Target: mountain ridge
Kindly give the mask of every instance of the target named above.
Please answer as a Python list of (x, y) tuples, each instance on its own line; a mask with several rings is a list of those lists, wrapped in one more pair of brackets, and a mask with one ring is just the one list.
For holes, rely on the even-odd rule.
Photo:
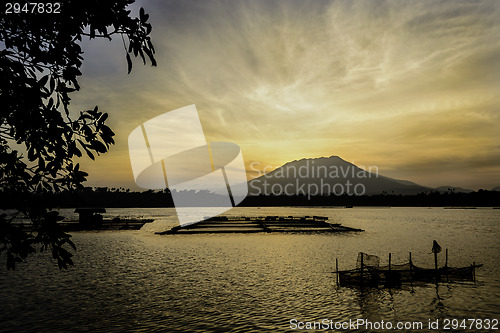
[(249, 181), (249, 196), (264, 195), (305, 195), (309, 196), (334, 194), (339, 195), (345, 194), (358, 195), (387, 193), (391, 194), (414, 194), (436, 190), (407, 180), (400, 180), (380, 175), (377, 167), (374, 173), (371, 167), (365, 170), (335, 155), (329, 157), (305, 158), (288, 162), (266, 174)]

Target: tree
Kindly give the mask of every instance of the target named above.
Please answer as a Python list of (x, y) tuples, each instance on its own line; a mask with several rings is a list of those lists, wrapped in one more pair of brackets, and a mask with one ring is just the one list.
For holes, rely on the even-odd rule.
[[(148, 20), (148, 16), (141, 7), (138, 17), (132, 17), (127, 7), (135, 0), (90, 1), (66, 0), (60, 2), (60, 13), (49, 13), (48, 6), (45, 13), (39, 13), (38, 7), (31, 13), (30, 3), (21, 2), (18, 13), (1, 14), (0, 19), (0, 192), (4, 195), (15, 196), (15, 214), (0, 214), (0, 254), (5, 254), (7, 268), (12, 269), (34, 251), (50, 251), (61, 269), (73, 264), (67, 246), (74, 247), (69, 235), (59, 228), (57, 222), (64, 219), (52, 210), (51, 195), (66, 190), (73, 191), (80, 188), (88, 175), (73, 162), (73, 157), (81, 157), (83, 152), (91, 158), (106, 152), (113, 143), (114, 132), (105, 124), (108, 115), (95, 108), (82, 111), (75, 118), (70, 111), (70, 95), (81, 89), (78, 83), (83, 58), (80, 43), (83, 38), (106, 38), (110, 40), (118, 35), (123, 41), (129, 74), (132, 68), (131, 54), (155, 66), (154, 48), (150, 38), (152, 27)], [(22, 216), (29, 218), (30, 229), (14, 224), (14, 219)], [(13, 143), (21, 145), (22, 149), (13, 149)], [(3, 207), (0, 203), (0, 210), (14, 207)]]

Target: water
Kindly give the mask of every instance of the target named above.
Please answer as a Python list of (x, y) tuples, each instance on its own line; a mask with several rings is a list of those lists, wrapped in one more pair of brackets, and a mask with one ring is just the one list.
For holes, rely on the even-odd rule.
[[(108, 209), (108, 216), (154, 217), (156, 221), (137, 231), (74, 232), (73, 237), (78, 249), (75, 258), (75, 267), (60, 272), (47, 255), (36, 255), (13, 271), (0, 270), (0, 332), (152, 332), (281, 332), (290, 331), (290, 320), (317, 321), (324, 319), (335, 321), (363, 318), (372, 321), (420, 321), (427, 325), (429, 319), (500, 318), (500, 270), (498, 237), (500, 210), (485, 209), (467, 210), (449, 210), (441, 208), (360, 208), (346, 209), (324, 208), (281, 208), (235, 208), (228, 214), (249, 216), (270, 215), (323, 215), (347, 226), (365, 229), (364, 233), (328, 234), (261, 234), (155, 235), (153, 231), (162, 231), (176, 224), (173, 209)], [(437, 288), (433, 285), (404, 286), (401, 290), (337, 288), (335, 284), (335, 258), (339, 259), (340, 269), (353, 268), (358, 251), (379, 255), (385, 265), (390, 251), (393, 263), (405, 262), (410, 251), (417, 266), (433, 267), (433, 257), (430, 252), (433, 238), (449, 251), (449, 266), (465, 266), (474, 262), (486, 264), (477, 273), (478, 283), (442, 284)], [(444, 264), (444, 253), (440, 253), (440, 264)]]

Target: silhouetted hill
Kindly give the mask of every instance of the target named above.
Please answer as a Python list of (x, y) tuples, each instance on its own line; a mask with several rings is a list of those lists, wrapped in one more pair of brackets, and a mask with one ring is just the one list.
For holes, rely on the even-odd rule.
[(497, 186), (493, 188), (492, 191), (500, 191), (500, 186)]
[(431, 188), (425, 187), (409, 181), (389, 178), (378, 174), (378, 170), (374, 169), (366, 171), (353, 164), (348, 162), (337, 156), (297, 160), (287, 163), (267, 174), (254, 179), (249, 182), (249, 196), (264, 195), (324, 195), (337, 194), (364, 195), (385, 193), (390, 194), (414, 194), (432, 190)]

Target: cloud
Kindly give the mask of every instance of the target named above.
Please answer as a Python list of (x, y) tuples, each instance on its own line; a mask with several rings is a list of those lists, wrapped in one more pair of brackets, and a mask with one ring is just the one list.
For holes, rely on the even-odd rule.
[[(251, 160), (269, 161), (276, 166), (297, 158), (336, 155), (393, 170), (415, 163), (417, 156), (429, 176), (441, 168), (434, 162), (456, 156), (488, 164), (498, 152), (492, 148), (493, 142), (498, 142), (500, 70), (499, 62), (500, 4), (496, 1), (227, 1), (157, 1), (140, 2), (134, 9), (143, 6), (151, 15), (154, 42), (157, 52), (158, 68), (143, 67), (136, 61), (131, 75), (126, 75), (126, 63), (120, 39), (110, 43), (86, 43), (83, 90), (74, 101), (77, 106), (98, 104), (110, 112), (110, 120), (117, 133), (117, 149), (124, 164), (128, 162), (126, 138), (131, 130), (145, 120), (185, 105), (196, 104), (207, 136), (211, 141), (232, 141), (242, 146), (244, 156)], [(405, 178), (412, 179), (413, 175), (423, 176), (413, 168)], [(474, 159), (475, 152), (481, 152), (485, 159)], [(471, 162), (469, 166), (472, 170), (478, 166)]]

